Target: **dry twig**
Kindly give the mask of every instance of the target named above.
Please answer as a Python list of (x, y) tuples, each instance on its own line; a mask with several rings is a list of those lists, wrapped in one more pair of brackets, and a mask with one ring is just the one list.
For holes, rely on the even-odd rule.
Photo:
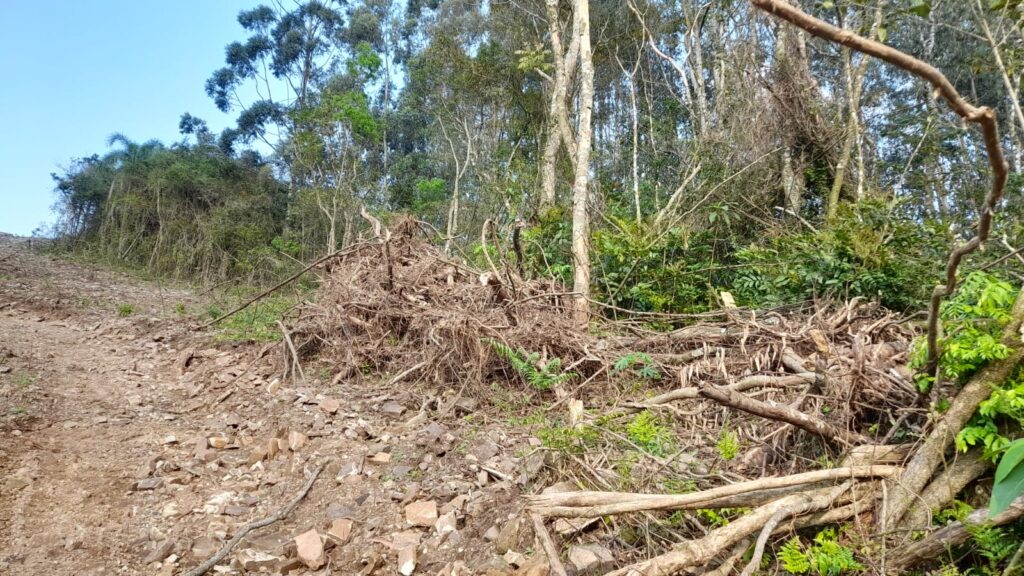
[(327, 464), (326, 460), (316, 468), (300, 491), (287, 505), (268, 517), (247, 523), (240, 527), (233, 537), (221, 547), (218, 552), (198, 566), (188, 572), (185, 576), (202, 576), (219, 562), (251, 531), (265, 527), (288, 516), (308, 493)]

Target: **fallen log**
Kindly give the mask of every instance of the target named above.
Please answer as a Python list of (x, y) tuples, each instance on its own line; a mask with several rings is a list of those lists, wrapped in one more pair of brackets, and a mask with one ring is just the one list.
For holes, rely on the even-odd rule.
[(788, 423), (810, 432), (841, 443), (847, 446), (869, 443), (869, 439), (861, 434), (840, 429), (819, 419), (815, 418), (786, 405), (757, 400), (730, 389), (704, 385), (700, 389), (700, 395), (713, 400), (723, 405), (769, 419), (781, 421)]
[(993, 517), (989, 517), (988, 509), (978, 509), (967, 516), (963, 522), (956, 522), (939, 529), (918, 541), (910, 543), (893, 551), (888, 560), (889, 573), (898, 574), (922, 562), (933, 559), (949, 549), (962, 544), (971, 538), (971, 530), (976, 527), (985, 526), (1001, 526), (1024, 517), (1024, 495), (1014, 500), (1008, 509)]
[(992, 463), (982, 458), (983, 453), (980, 449), (973, 449), (966, 453), (957, 455), (957, 459), (929, 483), (913, 503), (903, 520), (903, 525), (913, 529), (927, 529), (931, 524), (931, 515), (933, 511), (941, 508), (947, 503), (952, 501), (965, 487), (983, 474), (991, 467)]
[(567, 492), (535, 495), (527, 498), (531, 511), (544, 516), (567, 517), (592, 517), (649, 510), (672, 510), (710, 507), (717, 501), (742, 494), (798, 486), (806, 486), (822, 482), (863, 478), (886, 478), (897, 474), (900, 469), (894, 466), (853, 466), (814, 471), (779, 477), (770, 477), (727, 485), (696, 493), (671, 495), (605, 492), (597, 491)]
[[(756, 388), (773, 386), (784, 387), (810, 383), (816, 379), (816, 373), (805, 372), (800, 374), (790, 375), (759, 375), (749, 376), (722, 388), (739, 392)], [(630, 403), (610, 412), (609, 415), (615, 415), (631, 413), (653, 408), (676, 401), (698, 399), (700, 395), (700, 388), (695, 386), (678, 388), (665, 393), (648, 398), (641, 402)]]
[(782, 514), (811, 512), (829, 507), (838, 495), (850, 486), (845, 484), (838, 488), (832, 487), (812, 492), (791, 495), (760, 507), (699, 539), (679, 543), (670, 551), (662, 555), (610, 572), (604, 576), (666, 576), (678, 573), (690, 567), (705, 565), (740, 541), (759, 531), (772, 519)]

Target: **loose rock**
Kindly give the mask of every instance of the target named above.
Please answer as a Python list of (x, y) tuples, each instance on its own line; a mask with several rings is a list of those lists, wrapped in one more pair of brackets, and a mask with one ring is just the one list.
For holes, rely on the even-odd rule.
[(312, 570), (317, 570), (325, 563), (324, 552), (324, 547), (320, 536), (316, 529), (312, 529), (299, 535), (294, 538), (298, 557), (306, 566)]
[(432, 527), (438, 519), (437, 505), (435, 501), (422, 501), (415, 502), (406, 506), (405, 511), (406, 521), (413, 526), (419, 526)]
[(568, 559), (578, 575), (583, 576), (602, 574), (611, 569), (614, 565), (614, 555), (606, 548), (598, 544), (588, 544), (572, 546), (568, 553)]

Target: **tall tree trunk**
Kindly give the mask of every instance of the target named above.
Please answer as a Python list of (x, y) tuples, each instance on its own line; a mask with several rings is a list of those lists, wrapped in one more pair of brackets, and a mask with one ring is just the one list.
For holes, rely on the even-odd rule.
[[(832, 220), (836, 215), (845, 178), (854, 147), (858, 150), (857, 160), (858, 168), (857, 177), (858, 181), (856, 198), (860, 197), (863, 189), (864, 171), (863, 153), (859, 143), (861, 133), (860, 126), (859, 111), (864, 79), (869, 61), (868, 56), (862, 56), (854, 69), (850, 48), (843, 47), (844, 69), (848, 99), (848, 120), (843, 147), (836, 165), (835, 175), (826, 208), (826, 218)], [(869, 39), (874, 39), (881, 25), (884, 1), (877, 7), (869, 34)]]
[(629, 91), (631, 110), (632, 152), (631, 162), (632, 174), (632, 186), (634, 199), (636, 224), (640, 226), (642, 222), (641, 204), (639, 187), (638, 158), (639, 147), (638, 136), (638, 109), (636, 95), (636, 75), (640, 65), (640, 53), (638, 52), (636, 61), (632, 71), (627, 71), (616, 53), (616, 60), (621, 70), (629, 78)]
[(574, 260), (574, 318), (578, 328), (585, 329), (589, 321), (590, 267), (589, 255), (590, 239), (588, 205), (589, 175), (589, 164), (592, 136), (592, 118), (594, 83), (594, 72), (591, 51), (589, 12), (589, 0), (576, 0), (574, 14), (574, 32), (579, 39), (579, 64), (581, 85), (579, 97), (577, 146), (575, 176), (573, 189), (572, 234), (572, 249)]
[(567, 52), (563, 54), (563, 46), (561, 40), (560, 22), (558, 14), (558, 0), (546, 0), (546, 10), (552, 47), (554, 74), (552, 81), (547, 122), (547, 138), (543, 153), (541, 171), (541, 207), (554, 205), (556, 194), (556, 167), (558, 151), (563, 143), (570, 149), (570, 156), (575, 156), (575, 152), (571, 149), (573, 142), (566, 112), (566, 102), (568, 87), (573, 71), (573, 64), (577, 57), (579, 47), (578, 36), (572, 38)]

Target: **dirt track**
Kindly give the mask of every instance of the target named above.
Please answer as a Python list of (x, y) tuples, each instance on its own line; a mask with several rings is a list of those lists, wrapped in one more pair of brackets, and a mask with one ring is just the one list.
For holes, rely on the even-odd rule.
[[(294, 535), (316, 528), (328, 545), (323, 567), (310, 574), (396, 574), (398, 548), (411, 540), (419, 546), (417, 573), (434, 574), (463, 560), (478, 572), (513, 573), (500, 558), (491, 539), (518, 510), (518, 486), (501, 478), (520, 473), (508, 454), (530, 448), (527, 439), (496, 428), (461, 430), (456, 422), (433, 422), (420, 407), (435, 400), (361, 384), (316, 381), (292, 388), (274, 382), (273, 353), (263, 346), (215, 345), (208, 336), (193, 334), (174, 308), (198, 309), (201, 300), (185, 290), (158, 286), (31, 252), (24, 243), (0, 237), (0, 575), (179, 574), (209, 556), (240, 524), (267, 516), (295, 494), (315, 465), (328, 460), (328, 469), (290, 517), (246, 539), (219, 568), (230, 573), (244, 573), (234, 555), (244, 549), (265, 555), (270, 572), (306, 573), (295, 563)], [(431, 501), (456, 520), (457, 531), (441, 535), (432, 526), (410, 527), (403, 512), (409, 503)], [(504, 545), (526, 551), (533, 543), (524, 530), (503, 530)], [(336, 520), (354, 521), (350, 539), (325, 536)], [(489, 476), (477, 465), (487, 462), (498, 474)], [(133, 308), (127, 316), (117, 312), (127, 304)]]

